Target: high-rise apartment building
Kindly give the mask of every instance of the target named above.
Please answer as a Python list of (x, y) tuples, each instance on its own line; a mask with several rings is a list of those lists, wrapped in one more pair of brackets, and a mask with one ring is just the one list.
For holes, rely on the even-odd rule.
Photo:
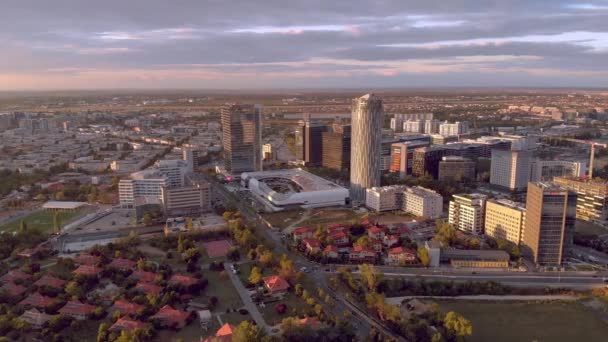
[(223, 132), (224, 164), (226, 171), (234, 175), (239, 175), (244, 172), (257, 171), (262, 170), (262, 107), (259, 105), (249, 105), (229, 104), (221, 108), (221, 117)]
[(323, 147), (322, 160), (322, 166), (338, 170), (350, 169), (351, 145), (351, 125), (335, 124), (332, 127), (332, 131), (322, 133), (322, 143)]
[(439, 127), (439, 135), (446, 136), (455, 136), (463, 134), (467, 134), (469, 131), (468, 123), (466, 122), (460, 122), (450, 123), (446, 121), (446, 122), (440, 124)]
[(485, 206), (487, 196), (482, 194), (472, 193), (474, 194), (468, 194), (454, 195), (452, 200), (449, 204), (449, 223), (455, 228), (465, 232), (479, 235), (483, 233), (484, 224)]
[(399, 117), (392, 117), (390, 123), (390, 128), (395, 132), (402, 132), (403, 130), (403, 119)]
[(412, 120), (431, 120), (435, 117), (433, 113), (409, 113), (407, 114), (394, 114), (394, 117), (403, 121)]
[(438, 134), (439, 132), (440, 121), (438, 120), (433, 119), (431, 120), (425, 120), (424, 123), (424, 133), (427, 134)]
[(525, 220), (525, 214), (526, 210), (523, 204), (503, 199), (497, 200), (489, 200), (486, 202), (485, 225), (485, 235), (498, 239), (506, 240), (514, 244), (519, 245), (522, 239)]
[(403, 211), (426, 219), (436, 219), (442, 216), (443, 210), (443, 197), (435, 191), (418, 186), (414, 187), (408, 188), (403, 192), (402, 209)]
[(424, 121), (420, 120), (408, 120), (403, 123), (403, 132), (414, 133), (423, 133), (424, 131)]
[(381, 169), (380, 165), (381, 147), (381, 135), (383, 123), (383, 107), (382, 100), (378, 97), (372, 94), (368, 94), (353, 100), (352, 109), (352, 126), (350, 183), (351, 199), (355, 205), (365, 203), (365, 191), (369, 188), (380, 185)]
[(366, 188), (366, 206), (371, 209), (378, 212), (397, 210), (401, 209), (403, 202), (403, 192), (406, 190), (406, 186), (396, 185), (391, 186)]
[(600, 178), (595, 178), (591, 179), (579, 177), (555, 177), (553, 181), (557, 184), (576, 193), (577, 193), (576, 218), (587, 221), (596, 220), (604, 221), (608, 219), (608, 181)]
[(554, 183), (533, 182), (528, 184), (526, 206), (526, 215), (522, 243), (522, 253), (538, 265), (560, 265), (566, 252), (572, 243), (576, 211), (576, 194)]
[(523, 150), (521, 151), (511, 151), (496, 149), (492, 150), (490, 184), (495, 186), (513, 191), (520, 191), (525, 189), (530, 179), (530, 175), (532, 159), (532, 155), (530, 151)]

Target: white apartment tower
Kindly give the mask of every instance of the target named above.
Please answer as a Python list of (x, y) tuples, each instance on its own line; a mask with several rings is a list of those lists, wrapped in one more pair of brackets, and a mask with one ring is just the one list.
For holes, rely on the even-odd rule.
[(514, 151), (495, 149), (492, 151), (490, 184), (504, 189), (508, 189), (512, 191), (520, 191), (526, 189), (527, 185), (530, 180), (530, 175), (532, 159), (532, 155), (530, 151)]
[(381, 138), (383, 122), (383, 107), (382, 100), (378, 97), (372, 94), (367, 94), (353, 100), (352, 104), (351, 141), (350, 196), (354, 205), (365, 204), (366, 189), (380, 185), (381, 171)]
[(474, 193), (475, 194), (468, 194), (454, 195), (452, 200), (449, 204), (449, 222), (453, 227), (462, 231), (478, 235), (483, 233), (484, 229), (484, 220), (486, 199), (486, 195)]

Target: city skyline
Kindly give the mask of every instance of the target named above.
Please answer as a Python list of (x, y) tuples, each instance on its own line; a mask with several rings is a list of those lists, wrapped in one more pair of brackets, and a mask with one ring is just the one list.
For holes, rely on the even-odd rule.
[(122, 88), (145, 89), (189, 88), (204, 89), (264, 89), (337, 88), (498, 87), (608, 87), (608, 67), (605, 62), (608, 57), (607, 1), (597, 0), (581, 4), (570, 1), (530, 1), (524, 2), (464, 1), (453, 3), (431, 1), (331, 2), (293, 1), (288, 6), (268, 2), (243, 2), (185, 1), (176, 6), (159, 1), (86, 3), (64, 0), (49, 2), (8, 0), (0, 14), (0, 40), (5, 48), (0, 63), (0, 90), (107, 89)]

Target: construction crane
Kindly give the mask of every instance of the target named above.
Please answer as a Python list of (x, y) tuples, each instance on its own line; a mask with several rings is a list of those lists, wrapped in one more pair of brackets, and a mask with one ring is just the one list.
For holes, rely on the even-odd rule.
[(604, 148), (608, 148), (608, 144), (605, 144), (592, 141), (576, 139), (571, 138), (555, 137), (549, 137), (552, 139), (557, 139), (565, 141), (581, 144), (585, 144), (590, 146), (590, 150), (589, 169), (588, 175), (589, 179), (593, 179), (593, 169), (595, 154), (595, 148), (596, 146)]

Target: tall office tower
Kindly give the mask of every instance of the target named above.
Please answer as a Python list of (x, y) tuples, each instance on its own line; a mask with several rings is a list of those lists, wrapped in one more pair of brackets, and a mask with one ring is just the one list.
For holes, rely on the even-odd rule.
[(482, 234), (484, 226), (485, 204), (487, 196), (482, 194), (472, 193), (474, 194), (468, 194), (454, 195), (452, 200), (449, 204), (449, 223), (455, 228), (465, 232), (476, 234)]
[(390, 172), (399, 172), (400, 178), (405, 178), (406, 175), (412, 174), (412, 170), (414, 149), (421, 147), (428, 146), (430, 142), (424, 141), (407, 141), (405, 142), (391, 143), (390, 158)]
[(350, 169), (351, 143), (351, 125), (335, 124), (334, 123), (332, 132), (322, 132), (322, 138), (323, 142), (322, 163), (323, 167), (339, 170)]
[(492, 151), (490, 184), (504, 189), (508, 189), (512, 191), (521, 191), (525, 189), (530, 179), (530, 174), (532, 159), (532, 155), (530, 151), (510, 151), (495, 149)]
[(567, 189), (577, 193), (577, 200), (576, 213), (577, 219), (588, 221), (595, 220), (608, 220), (608, 181), (600, 178), (594, 178), (592, 179), (580, 177), (555, 177), (553, 182)]
[(424, 123), (424, 133), (427, 134), (435, 134), (439, 133), (439, 127), (440, 123), (439, 120), (431, 119), (433, 120), (425, 120)]
[(508, 241), (516, 245), (520, 244), (522, 238), (525, 221), (525, 208), (523, 204), (504, 199), (492, 200), (486, 201), (485, 226), (485, 234), (491, 237)]
[(365, 203), (365, 199), (366, 189), (380, 185), (381, 172), (380, 168), (381, 146), (381, 134), (383, 123), (383, 107), (382, 100), (378, 97), (372, 94), (368, 94), (353, 100), (352, 116), (351, 153), (350, 186), (350, 194), (352, 202), (357, 205)]
[(294, 136), (295, 154), (296, 160), (300, 161), (304, 161), (304, 157), (305, 153), (304, 154), (305, 138), (305, 121), (301, 120), (300, 120), (294, 132)]
[(225, 169), (230, 173), (234, 175), (244, 172), (257, 171), (262, 171), (262, 150), (261, 152), (262, 141), (261, 137), (262, 131), (262, 107), (259, 105), (248, 105), (228, 104), (221, 109), (221, 116), (223, 131), (224, 163)]
[(577, 194), (554, 183), (532, 182), (528, 184), (526, 207), (526, 216), (522, 242), (522, 253), (539, 265), (560, 265), (566, 252), (571, 245), (573, 240)]
[(306, 165), (319, 166), (322, 164), (323, 149), (323, 145), (322, 134), (327, 131), (327, 126), (322, 123), (309, 120), (305, 122), (304, 133), (304, 160)]

